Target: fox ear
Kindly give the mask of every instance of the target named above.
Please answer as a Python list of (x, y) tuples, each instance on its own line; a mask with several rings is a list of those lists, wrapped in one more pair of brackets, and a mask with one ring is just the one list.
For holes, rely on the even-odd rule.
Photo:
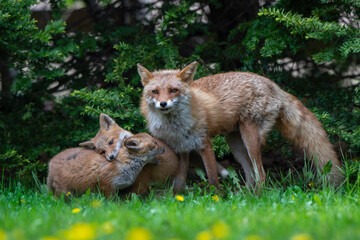
[(95, 146), (93, 142), (90, 141), (92, 140), (90, 140), (85, 142), (79, 143), (80, 146), (86, 148), (91, 149), (95, 149)]
[(188, 84), (190, 84), (193, 80), (195, 73), (196, 73), (197, 63), (198, 62), (194, 61), (183, 69), (182, 69), (180, 73), (177, 74), (177, 77), (181, 79), (184, 82)]
[(138, 139), (134, 138), (127, 138), (129, 139), (125, 139), (124, 144), (124, 146), (128, 149), (136, 152), (140, 150), (140, 141)]
[(144, 67), (140, 64), (138, 62), (137, 67), (137, 69), (142, 81), (142, 84), (143, 86), (147, 85), (154, 76), (152, 75), (150, 71), (149, 71)]
[(108, 130), (115, 124), (117, 123), (112, 119), (112, 118), (107, 115), (103, 113), (102, 114), (101, 112), (99, 121), (100, 125), (100, 130)]
[(120, 132), (119, 137), (119, 141), (121, 142), (121, 146), (123, 144), (124, 140), (134, 135), (130, 132), (125, 130), (124, 130)]

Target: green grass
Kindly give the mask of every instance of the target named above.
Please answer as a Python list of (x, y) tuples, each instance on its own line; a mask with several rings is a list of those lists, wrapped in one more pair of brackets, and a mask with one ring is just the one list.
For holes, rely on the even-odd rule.
[[(214, 194), (204, 190), (195, 185), (183, 194), (184, 201), (179, 201), (167, 191), (152, 191), (148, 197), (141, 198), (136, 196), (129, 200), (107, 200), (97, 194), (86, 194), (79, 198), (73, 198), (70, 203), (61, 199), (55, 199), (45, 191), (41, 185), (33, 189), (15, 183), (8, 187), (0, 186), (0, 239), (40, 239), (52, 236), (56, 239), (152, 239), (197, 239), (201, 240), (210, 239), (295, 239), (299, 240), (318, 239), (360, 239), (360, 193), (357, 185), (345, 184), (341, 189), (335, 190), (331, 187), (315, 186), (316, 188), (308, 187), (300, 182), (295, 182), (287, 176), (281, 183), (274, 181), (269, 181), (260, 195), (248, 191), (244, 188), (238, 188), (230, 181), (224, 184), (225, 193), (218, 196), (220, 200), (216, 201)], [(144, 238), (136, 238), (136, 234)], [(75, 233), (78, 238), (72, 238)], [(78, 208), (79, 212), (73, 213)]]

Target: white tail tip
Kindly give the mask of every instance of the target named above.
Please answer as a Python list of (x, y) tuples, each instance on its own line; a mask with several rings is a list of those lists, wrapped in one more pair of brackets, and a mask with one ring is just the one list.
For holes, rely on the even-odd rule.
[(229, 176), (229, 172), (225, 169), (222, 169), (220, 172), (221, 177), (223, 178), (227, 178)]

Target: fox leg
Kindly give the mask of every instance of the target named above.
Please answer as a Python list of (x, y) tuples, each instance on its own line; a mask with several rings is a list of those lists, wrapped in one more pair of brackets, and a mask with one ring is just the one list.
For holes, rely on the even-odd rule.
[(204, 144), (204, 148), (200, 150), (200, 154), (202, 158), (207, 173), (209, 184), (213, 185), (217, 188), (219, 188), (219, 182), (218, 178), (216, 160), (214, 152), (211, 143), (210, 139), (205, 139), (203, 143)]
[[(128, 190), (128, 194), (134, 193), (138, 195), (142, 195), (143, 194), (147, 191), (149, 186), (148, 186), (147, 182), (150, 182), (148, 181), (136, 181), (131, 187), (129, 191)], [(147, 180), (146, 178), (145, 180)]]
[(233, 133), (226, 135), (225, 138), (230, 150), (234, 157), (237, 162), (240, 163), (245, 173), (245, 178), (247, 186), (248, 187), (254, 186), (255, 182), (255, 179), (253, 170), (252, 165), (248, 156), (247, 150), (242, 139), (240, 132), (233, 132)]
[(261, 151), (261, 136), (260, 136), (257, 124), (253, 121), (248, 119), (246, 120), (241, 122), (240, 125), (240, 130), (242, 139), (247, 151), (249, 159), (250, 159), (250, 166), (254, 166), (253, 167), (254, 172), (253, 173), (257, 184), (259, 184), (259, 188), (261, 188), (261, 185), (265, 180), (266, 175), (262, 164)]
[(176, 193), (183, 191), (186, 185), (186, 182), (189, 164), (189, 153), (180, 153), (179, 155), (178, 153), (179, 160), (178, 169), (176, 174), (175, 175), (174, 179), (173, 192)]

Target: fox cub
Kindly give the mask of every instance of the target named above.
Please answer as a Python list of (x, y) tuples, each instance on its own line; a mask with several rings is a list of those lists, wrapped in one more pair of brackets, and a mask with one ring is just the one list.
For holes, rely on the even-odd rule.
[[(160, 147), (165, 149), (165, 152), (157, 157), (159, 164), (149, 164), (145, 166), (139, 174), (134, 184), (127, 188), (123, 193), (135, 193), (140, 195), (146, 192), (150, 184), (164, 183), (167, 179), (171, 179), (175, 176), (178, 169), (178, 157), (166, 144), (159, 140), (155, 139), (157, 143)], [(111, 159), (116, 158), (116, 153), (124, 138), (132, 135), (133, 134), (118, 126), (112, 118), (105, 114), (100, 114), (100, 129), (96, 136), (89, 141), (80, 144), (81, 146), (94, 149), (101, 154), (106, 154), (107, 159)], [(117, 148), (113, 146), (117, 144)]]
[(68, 149), (58, 154), (50, 160), (47, 182), (48, 187), (54, 194), (57, 197), (62, 194), (66, 194), (69, 192), (74, 195), (81, 195), (89, 189), (92, 191), (98, 190), (108, 197), (114, 195), (118, 189), (122, 189), (127, 187), (134, 183), (139, 173), (146, 163), (152, 163), (158, 164), (157, 155), (164, 153), (165, 149), (157, 143), (155, 139), (148, 134), (144, 133), (140, 133), (132, 136), (124, 140), (124, 147), (120, 148), (116, 158), (113, 158), (109, 161), (101, 155), (92, 150), (80, 148), (74, 148)]
[(78, 144), (81, 146), (89, 149), (93, 149), (100, 154), (104, 155), (109, 162), (116, 158), (123, 143), (124, 139), (134, 135), (131, 132), (127, 131), (116, 124), (114, 120), (105, 114), (101, 113), (99, 119), (100, 128), (95, 137), (88, 141)]
[(170, 146), (180, 157), (180, 170), (174, 187), (180, 189), (184, 187), (189, 163), (189, 153), (194, 150), (201, 154), (209, 180), (209, 184), (219, 186), (216, 168), (216, 161), (210, 139), (219, 134), (224, 135), (234, 158), (243, 166), (247, 185), (252, 186), (256, 184), (260, 187), (266, 176), (263, 167), (261, 156), (261, 145), (265, 142), (266, 136), (274, 126), (278, 126), (283, 136), (289, 140), (306, 153), (306, 157), (310, 158), (321, 171), (328, 161), (332, 161), (332, 168), (329, 175), (330, 182), (336, 185), (341, 183), (344, 178), (341, 169), (342, 167), (330, 142), (319, 120), (294, 96), (280, 89), (280, 87), (269, 79), (253, 73), (245, 72), (234, 72), (222, 73), (193, 80), (196, 71), (197, 63), (193, 62), (181, 70), (162, 70), (151, 72), (138, 63), (138, 71), (144, 87), (141, 103), (141, 110), (148, 123), (148, 129), (153, 136), (162, 140)]

